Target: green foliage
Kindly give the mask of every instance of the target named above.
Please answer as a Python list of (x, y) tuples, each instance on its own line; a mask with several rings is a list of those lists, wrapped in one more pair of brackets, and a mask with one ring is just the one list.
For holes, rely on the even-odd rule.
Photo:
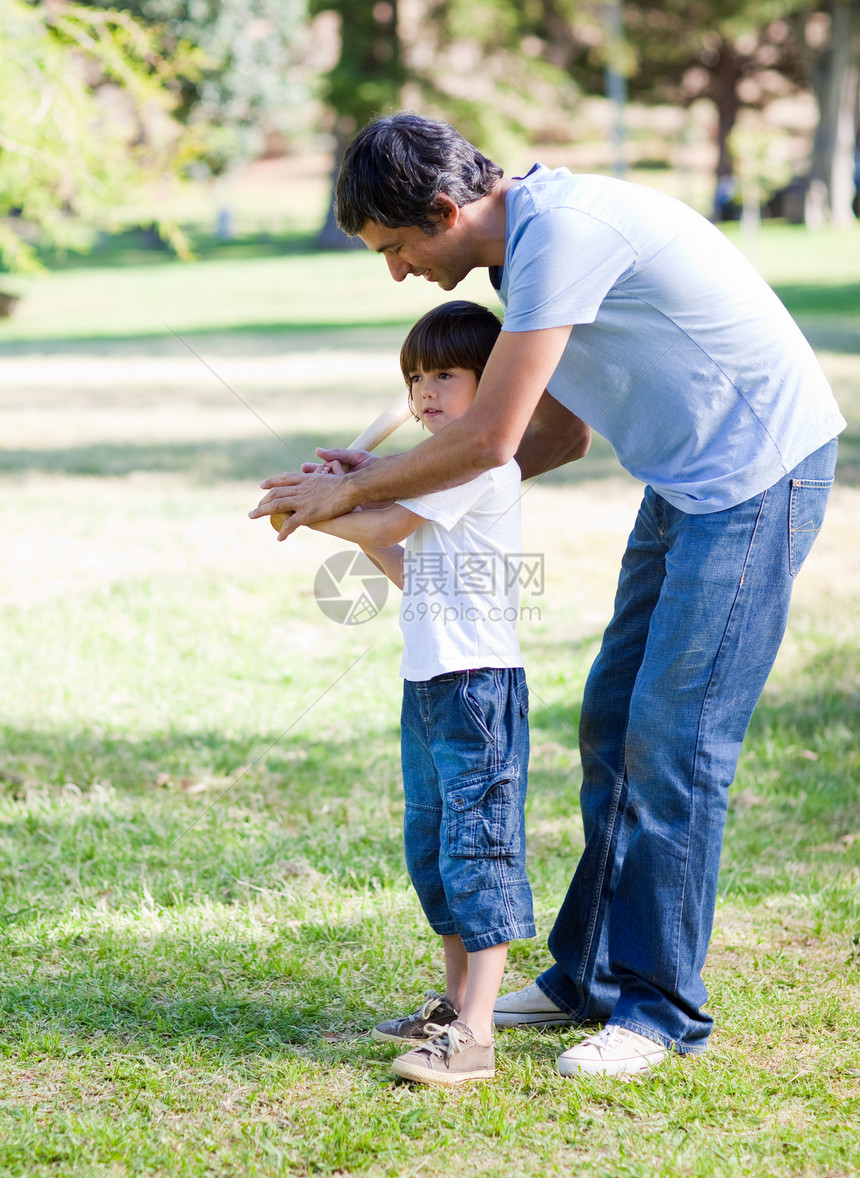
[[(267, 132), (291, 133), (297, 107), (307, 98), (307, 80), (300, 60), (307, 13), (307, 0), (124, 0), (123, 7), (149, 26), (169, 59), (185, 43), (196, 46), (202, 57), (198, 74), (182, 78), (177, 116), (198, 130), (205, 142), (204, 160), (208, 169), (216, 175), (238, 159), (251, 157), (262, 150)], [(87, 0), (91, 5), (106, 7), (112, 0)]]
[[(0, 219), (0, 258), (7, 269), (33, 268), (36, 254), (23, 233), (34, 226), (44, 239), (61, 246), (80, 244), (79, 224), (109, 224), (112, 209), (140, 183), (159, 178), (188, 161), (192, 143), (172, 117), (173, 98), (169, 87), (181, 75), (196, 70), (195, 55), (182, 45), (169, 63), (158, 55), (155, 38), (125, 13), (93, 10), (67, 1), (37, 6), (22, 0), (6, 0), (0, 14)], [(181, 234), (167, 228), (175, 247), (183, 249)]]
[(356, 3), (352, 0), (311, 0), (310, 13), (334, 12), (340, 20), (340, 53), (337, 61), (323, 82), (322, 93), (333, 112), (338, 131), (347, 137), (376, 114), (393, 105), (397, 105), (401, 88), (407, 77), (398, 32), (396, 3)]

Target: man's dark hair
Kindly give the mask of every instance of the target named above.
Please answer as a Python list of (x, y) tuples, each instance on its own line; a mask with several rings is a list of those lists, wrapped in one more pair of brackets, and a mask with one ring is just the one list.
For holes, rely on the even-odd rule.
[(419, 319), (410, 330), (401, 349), (400, 358), (401, 370), (407, 385), (411, 389), (411, 376), (418, 370), (423, 372), (456, 367), (473, 371), (479, 380), (501, 329), (499, 318), (483, 305), (464, 300), (455, 300), (438, 305)]
[(503, 174), (503, 170), (483, 155), (449, 125), (408, 112), (401, 112), (374, 120), (362, 129), (349, 146), (339, 172), (335, 197), (335, 214), (338, 225), (348, 236), (357, 236), (368, 219), (388, 228), (417, 226), (430, 235), (435, 231), (438, 221), (438, 198), (445, 192), (460, 208), (489, 194)]

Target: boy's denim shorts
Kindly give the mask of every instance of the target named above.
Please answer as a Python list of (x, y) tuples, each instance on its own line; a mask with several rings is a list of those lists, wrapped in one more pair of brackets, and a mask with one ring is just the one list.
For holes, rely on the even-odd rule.
[(468, 953), (535, 934), (531, 892), (526, 875), (524, 815), (529, 749), (528, 722), (528, 691), (523, 669), (485, 668), (443, 674), (427, 681), (404, 681), (401, 735), (401, 749), (405, 800), (404, 833), (406, 859), (410, 876), (431, 927), (438, 935), (459, 935)]

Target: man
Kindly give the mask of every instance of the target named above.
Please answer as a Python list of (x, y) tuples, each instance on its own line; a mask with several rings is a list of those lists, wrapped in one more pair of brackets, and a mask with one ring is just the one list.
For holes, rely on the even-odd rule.
[(506, 309), (504, 324), (469, 411), (407, 455), (382, 458), (321, 450), (351, 468), (347, 475), (286, 474), (263, 483), (268, 492), (251, 516), (295, 511), (279, 535), (369, 502), (415, 495), (458, 484), (515, 456), (527, 478), (584, 454), (590, 426), (607, 436), (623, 466), (647, 486), (622, 565), (614, 612), (585, 689), (580, 730), (585, 848), (548, 942), (556, 963), (525, 990), (498, 1000), (497, 1025), (603, 1024), (558, 1059), (562, 1075), (648, 1072), (672, 1050), (688, 1055), (704, 1051), (712, 1026), (701, 976), (711, 932), (727, 799), (743, 737), (783, 636), (792, 583), (820, 527), (835, 468), (836, 436), (845, 425), (814, 354), (774, 294), (716, 228), (681, 203), (635, 184), (536, 166), (525, 177), (509, 179), (451, 128), (405, 112), (371, 123), (353, 141), (340, 172), (336, 208), (340, 226), (383, 255), (396, 282), (414, 274), (451, 291), (472, 268), (486, 267)]

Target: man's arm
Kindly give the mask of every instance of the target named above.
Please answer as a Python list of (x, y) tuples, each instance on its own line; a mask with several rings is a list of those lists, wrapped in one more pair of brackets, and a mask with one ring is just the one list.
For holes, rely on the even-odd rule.
[(314, 474), (284, 474), (261, 484), (268, 491), (250, 517), (293, 512), (278, 535), (282, 540), (301, 525), (343, 514), (361, 503), (413, 496), (465, 483), (487, 469), (505, 464), (516, 452), (562, 354), (571, 330), (567, 326), (514, 334), (502, 332), (490, 356), (474, 401), (465, 414), (406, 454), (383, 458), (342, 477)]
[(534, 477), (584, 456), (590, 447), (591, 431), (588, 425), (558, 402), (549, 392), (545, 392), (537, 406), (515, 455), (516, 460), (521, 469), (523, 479)]

